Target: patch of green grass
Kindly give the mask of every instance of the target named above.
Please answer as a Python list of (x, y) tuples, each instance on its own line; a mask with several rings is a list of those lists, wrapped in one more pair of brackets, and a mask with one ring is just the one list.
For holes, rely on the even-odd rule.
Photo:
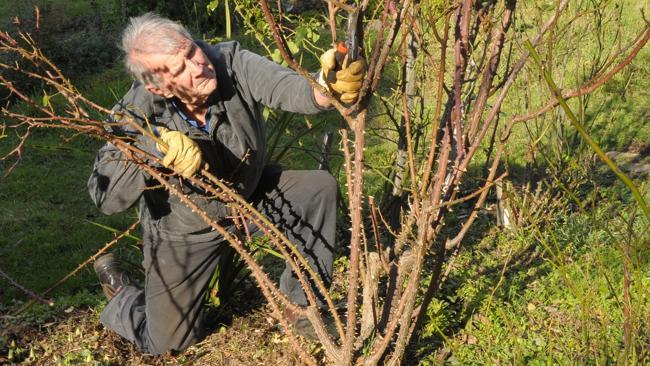
[(92, 101), (98, 104), (106, 107), (110, 109), (128, 90), (133, 82), (131, 78), (126, 72), (121, 64), (111, 68), (106, 69), (100, 72), (89, 75), (81, 79), (76, 85), (79, 90)]
[[(86, 182), (91, 172), (95, 154), (102, 142), (79, 136), (71, 139), (72, 133), (61, 130), (35, 130), (25, 146), (22, 159), (11, 174), (2, 180), (0, 187), (0, 199), (3, 203), (0, 209), (0, 224), (3, 234), (0, 238), (0, 268), (22, 285), (37, 293), (45, 290), (68, 273), (113, 238), (113, 234), (94, 225), (90, 221), (116, 228), (125, 228), (136, 219), (133, 212), (127, 212), (120, 215), (105, 216), (96, 209), (87, 193)], [(131, 82), (118, 70), (109, 70), (81, 81), (79, 86), (90, 99), (109, 107), (116, 101), (115, 95), (122, 95)], [(92, 269), (86, 267), (48, 297), (88, 290), (96, 291), (98, 287)], [(5, 305), (24, 301), (26, 296), (12, 286), (0, 286), (0, 301)], [(7, 136), (0, 140), (0, 154), (4, 154), (16, 145), (18, 139), (16, 131), (7, 131)], [(12, 161), (8, 161), (1, 164), (3, 173), (7, 171)], [(125, 246), (126, 241), (118, 246)]]
[[(607, 271), (618, 271), (616, 264), (620, 262), (615, 250), (609, 249), (595, 257), (581, 256), (567, 268), (566, 278), (552, 271), (529, 284), (516, 298), (509, 298), (505, 301), (496, 301), (490, 306), (481, 308), (461, 332), (466, 337), (456, 337), (448, 343), (460, 364), (479, 364), (481, 360), (491, 360), (495, 363), (531, 363), (544, 364), (548, 359), (563, 365), (579, 359), (583, 362), (616, 362), (621, 358), (623, 318), (620, 304), (614, 296), (602, 272), (589, 270), (605, 257), (618, 260), (608, 262)], [(634, 295), (644, 294), (649, 289), (639, 285)], [(646, 302), (636, 304), (640, 311), (650, 305)], [(468, 345), (464, 340), (470, 337), (476, 341)], [(616, 281), (617, 291), (620, 295), (620, 282)], [(567, 281), (571, 282), (572, 286), (567, 286)]]
[[(646, 348), (649, 343), (647, 310), (650, 306), (649, 288), (650, 256), (647, 251), (648, 241), (643, 235), (646, 227), (637, 211), (624, 211), (629, 204), (610, 197), (593, 211), (567, 212), (536, 229), (544, 229), (536, 233), (535, 226), (522, 228), (510, 233), (500, 233), (493, 238), (487, 237), (461, 255), (440, 298), (431, 305), (429, 322), (425, 326), (425, 336), (439, 332), (445, 341), (444, 347), (451, 353), (447, 363), (464, 365), (495, 364), (533, 364), (537, 365), (582, 363), (595, 364), (621, 363), (625, 358), (634, 363), (648, 357)], [(624, 293), (623, 248), (630, 244), (629, 276), (630, 280), (630, 315), (626, 318), (624, 311)], [(623, 332), (626, 321), (632, 331), (626, 357)], [(435, 353), (424, 357), (423, 364), (435, 364), (439, 361)], [(634, 224), (628, 231), (626, 223), (632, 220)], [(428, 353), (424, 342), (421, 352)], [(440, 330), (434, 328), (437, 323), (442, 325)]]
[[(86, 182), (91, 171), (94, 155), (99, 146), (98, 142), (79, 138), (70, 143), (63, 142), (59, 131), (36, 131), (26, 146), (23, 159), (13, 172), (0, 184), (0, 199), (4, 203), (0, 209), (0, 224), (3, 228), (3, 235), (0, 239), (0, 267), (24, 286), (34, 291), (42, 291), (72, 270), (112, 238), (112, 234), (91, 224), (87, 220), (95, 221), (111, 227), (125, 227), (134, 220), (132, 213), (107, 217), (98, 212), (87, 195)], [(87, 268), (68, 281), (57, 293), (73, 292), (87, 286), (94, 281), (94, 274)], [(14, 287), (5, 287), (1, 290), (3, 302), (24, 297)], [(11, 139), (6, 139), (2, 144), (12, 146)]]

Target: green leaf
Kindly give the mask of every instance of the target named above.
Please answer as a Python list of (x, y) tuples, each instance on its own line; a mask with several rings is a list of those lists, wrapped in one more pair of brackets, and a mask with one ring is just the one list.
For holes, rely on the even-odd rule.
[(308, 29), (307, 37), (312, 43), (316, 43), (320, 38), (320, 33), (313, 30), (312, 28)]
[(271, 55), (272, 59), (277, 63), (281, 63), (283, 60), (283, 59), (279, 50), (280, 49), (275, 49)]
[[(119, 234), (123, 232), (120, 230), (95, 222), (88, 220), (84, 220), (94, 225), (111, 232), (115, 234)], [(130, 234), (128, 234), (123, 237), (132, 239), (133, 240), (140, 241), (142, 240), (138, 237)]]
[(212, 14), (217, 8), (219, 4), (219, 1), (217, 0), (212, 0), (207, 4), (207, 8), (208, 14)]
[(46, 107), (49, 106), (50, 106), (50, 98), (51, 98), (44, 90), (44, 94), (42, 100), (42, 105)]
[(302, 44), (303, 40), (307, 37), (309, 29), (303, 26), (300, 26), (296, 29), (295, 34), (295, 41), (298, 45)]
[(289, 49), (292, 54), (293, 54), (297, 53), (299, 49), (298, 45), (294, 42), (290, 40), (286, 42), (288, 43), (287, 44)]
[(284, 260), (285, 258), (282, 254), (273, 249), (268, 246), (264, 245), (260, 245), (259, 248), (261, 250), (278, 258)]

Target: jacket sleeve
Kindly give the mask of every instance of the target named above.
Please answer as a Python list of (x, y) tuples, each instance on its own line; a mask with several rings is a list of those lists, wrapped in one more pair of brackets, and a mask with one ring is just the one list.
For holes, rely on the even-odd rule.
[(121, 212), (131, 207), (139, 200), (145, 185), (146, 180), (145, 173), (140, 170), (136, 165), (124, 159), (121, 152), (112, 144), (108, 143), (99, 150), (96, 157), (92, 173), (88, 181), (88, 187), (91, 198), (99, 209), (106, 214), (112, 214)]
[[(105, 214), (111, 214), (121, 212), (133, 206), (141, 197), (147, 181), (150, 177), (135, 164), (124, 157), (121, 151), (111, 143), (107, 143), (99, 151), (95, 159), (92, 173), (87, 184), (91, 198), (97, 207)], [(134, 128), (124, 123), (125, 118), (131, 118), (142, 126), (147, 123), (151, 111), (146, 99), (151, 99), (147, 92), (136, 83), (120, 102), (113, 109), (114, 113), (106, 125), (106, 129), (114, 135), (124, 138), (143, 150), (152, 153), (156, 153), (155, 143), (142, 135)]]
[(295, 71), (277, 64), (273, 61), (244, 49), (238, 43), (233, 42), (232, 70), (239, 84), (249, 91), (254, 100), (269, 107), (295, 113), (310, 114), (318, 113), (330, 109), (319, 106), (314, 99), (313, 87), (306, 78), (300, 75)]

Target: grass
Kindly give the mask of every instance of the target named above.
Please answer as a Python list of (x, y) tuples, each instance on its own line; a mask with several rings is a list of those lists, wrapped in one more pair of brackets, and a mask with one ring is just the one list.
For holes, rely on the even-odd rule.
[[(20, 283), (35, 291), (42, 291), (74, 268), (112, 238), (112, 234), (93, 225), (91, 221), (112, 227), (123, 227), (133, 220), (133, 213), (106, 217), (97, 211), (87, 195), (86, 182), (91, 171), (94, 156), (101, 143), (80, 136), (69, 141), (70, 136), (59, 131), (42, 131), (34, 131), (25, 147), (23, 159), (9, 176), (3, 179), (0, 194), (3, 204), (0, 208), (0, 227), (4, 228), (0, 242), (0, 267)], [(56, 294), (70, 293), (86, 287), (92, 274), (86, 270), (69, 280)], [(23, 298), (13, 287), (5, 287), (0, 290), (3, 304)], [(0, 141), (2, 153), (15, 144), (17, 138), (10, 132), (8, 137)]]
[[(471, 311), (469, 319), (446, 345), (451, 349), (458, 364), (482, 364), (481, 360), (488, 360), (495, 364), (546, 364), (550, 363), (568, 364), (574, 362), (604, 364), (621, 362), (623, 318), (621, 302), (622, 272), (620, 249), (608, 240), (598, 240), (604, 232), (586, 233), (592, 218), (587, 214), (573, 216), (572, 221), (545, 230), (545, 236), (554, 236), (563, 252), (562, 258), (567, 263), (556, 263), (546, 250), (534, 249), (531, 254), (539, 260), (529, 263), (512, 260), (505, 265), (507, 277), (499, 284), (499, 271), (484, 271), (468, 261), (478, 251), (488, 251), (491, 258), (499, 258), (498, 252), (505, 252), (515, 248), (535, 248), (543, 245), (533, 238), (499, 234), (495, 248), (484, 242), (466, 254), (459, 266), (468, 266), (466, 273), (484, 273), (466, 281), (463, 271), (455, 281), (462, 284), (456, 292), (465, 303), (475, 303), (476, 294), (490, 292), (489, 301), (480, 301), (481, 305)], [(649, 269), (647, 252), (644, 259), (640, 260), (635, 273), (641, 276), (634, 289), (633, 307), (639, 321), (648, 321), (644, 311), (649, 305), (647, 295), (649, 282), (643, 276)], [(639, 345), (648, 344), (648, 338), (639, 340)], [(514, 253), (526, 253), (526, 250), (514, 249)], [(577, 238), (582, 230), (584, 242)], [(608, 215), (603, 211), (598, 215)], [(640, 323), (641, 328), (648, 326)]]

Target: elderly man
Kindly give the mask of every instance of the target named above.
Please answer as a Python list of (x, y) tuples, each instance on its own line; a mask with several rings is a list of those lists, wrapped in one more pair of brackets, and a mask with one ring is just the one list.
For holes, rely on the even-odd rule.
[[(273, 221), (306, 256), (313, 267), (328, 285), (331, 281), (335, 233), (337, 182), (325, 171), (286, 171), (265, 167), (265, 135), (262, 105), (297, 113), (312, 114), (330, 108), (328, 99), (315, 90), (305, 78), (262, 57), (245, 50), (235, 41), (215, 45), (193, 40), (186, 29), (179, 24), (150, 13), (131, 20), (123, 35), (122, 44), (126, 67), (136, 80), (129, 91), (115, 107), (113, 117), (106, 126), (112, 133), (128, 138), (141, 149), (162, 158), (165, 166), (185, 177), (193, 175), (204, 162), (214, 175), (231, 183), (233, 188)], [(133, 285), (112, 254), (99, 257), (94, 266), (105, 293), (109, 300), (101, 316), (101, 323), (137, 345), (140, 350), (154, 354), (161, 354), (169, 350), (183, 350), (203, 338), (202, 314), (204, 294), (219, 259), (219, 248), (227, 244), (223, 238), (153, 178), (126, 159), (114, 145), (108, 143), (99, 150), (88, 185), (90, 194), (98, 208), (106, 214), (117, 213), (139, 204), (143, 244), (145, 280), (143, 290)], [(337, 73), (338, 78), (325, 84), (345, 102), (357, 98), (364, 66), (357, 63)], [(206, 198), (200, 190), (184, 182), (183, 189), (209, 214), (223, 225), (229, 225), (229, 209), (224, 203)], [(307, 305), (304, 292), (288, 265), (280, 277), (280, 289), (299, 305)], [(168, 146), (160, 146), (124, 122), (125, 117), (154, 130)], [(320, 62), (331, 67), (335, 54), (330, 49)], [(305, 319), (292, 319), (296, 324)]]

